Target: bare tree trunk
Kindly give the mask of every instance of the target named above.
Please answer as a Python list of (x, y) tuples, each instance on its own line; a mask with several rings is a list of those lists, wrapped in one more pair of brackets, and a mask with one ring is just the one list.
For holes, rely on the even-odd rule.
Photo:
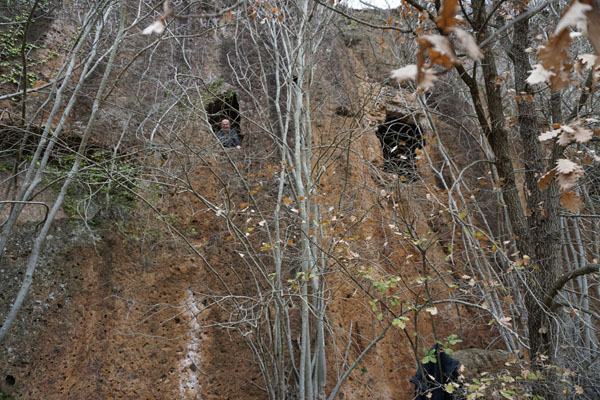
[[(537, 183), (539, 171), (546, 171), (549, 167), (544, 160), (538, 138), (540, 132), (537, 120), (537, 113), (533, 103), (523, 99), (518, 102), (518, 124), (520, 136), (523, 143), (525, 168), (525, 179), (527, 198), (527, 205), (530, 215), (528, 219), (529, 242), (525, 248), (537, 267), (531, 269), (525, 299), (529, 314), (528, 323), (530, 347), (530, 357), (534, 361), (541, 355), (549, 357), (553, 355), (559, 339), (548, 311), (543, 309), (540, 299), (544, 299), (554, 283), (557, 269), (561, 260), (560, 237), (560, 222), (557, 184), (551, 184), (547, 191), (542, 192)], [(529, 45), (529, 19), (523, 19), (515, 24), (511, 55), (514, 67), (515, 90), (519, 93), (534, 95), (526, 80), (532, 68), (525, 50)], [(518, 241), (526, 241), (523, 237)]]

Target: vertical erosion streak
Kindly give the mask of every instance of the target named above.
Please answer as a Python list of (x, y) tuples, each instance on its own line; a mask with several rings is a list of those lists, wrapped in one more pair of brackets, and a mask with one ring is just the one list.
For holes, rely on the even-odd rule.
[(197, 306), (195, 297), (191, 290), (187, 290), (187, 297), (185, 302), (187, 310), (184, 314), (184, 318), (189, 319), (189, 334), (187, 335), (188, 341), (183, 357), (179, 363), (179, 390), (181, 395), (181, 399), (186, 399), (201, 400), (201, 390), (202, 388), (197, 375), (197, 368), (201, 365), (202, 357), (200, 349), (201, 347), (202, 334), (200, 332), (200, 325), (196, 319), (200, 311)]

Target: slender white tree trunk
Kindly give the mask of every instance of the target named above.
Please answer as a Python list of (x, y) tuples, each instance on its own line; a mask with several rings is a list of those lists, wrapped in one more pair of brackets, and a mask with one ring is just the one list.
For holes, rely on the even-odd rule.
[[(74, 163), (71, 169), (68, 173), (54, 204), (51, 209), (45, 222), (35, 240), (31, 253), (28, 258), (26, 273), (20, 289), (0, 330), (0, 343), (2, 343), (14, 321), (22, 305), (31, 285), (35, 271), (39, 261), (40, 252), (45, 241), (49, 230), (57, 213), (61, 207), (68, 188), (77, 174), (90, 136), (94, 126), (101, 103), (104, 91), (110, 76), (110, 74), (124, 31), (124, 8), (122, 11), (120, 28), (118, 33), (112, 46), (111, 53), (93, 104), (89, 119), (76, 155)], [(104, 18), (99, 22), (98, 31), (102, 31), (107, 18), (111, 10), (110, 7), (104, 12)]]

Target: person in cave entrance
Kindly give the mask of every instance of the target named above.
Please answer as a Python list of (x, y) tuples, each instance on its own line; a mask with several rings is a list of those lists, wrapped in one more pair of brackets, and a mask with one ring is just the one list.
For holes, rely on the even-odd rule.
[(241, 142), (237, 131), (231, 128), (230, 120), (224, 118), (221, 122), (221, 129), (217, 132), (217, 136), (224, 148), (232, 148), (241, 149)]

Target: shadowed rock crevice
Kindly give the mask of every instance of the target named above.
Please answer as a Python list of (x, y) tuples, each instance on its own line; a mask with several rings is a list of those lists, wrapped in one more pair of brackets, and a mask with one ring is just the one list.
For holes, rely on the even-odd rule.
[(382, 147), (384, 160), (383, 170), (387, 172), (395, 173), (406, 178), (407, 181), (412, 182), (416, 180), (418, 176), (416, 164), (416, 150), (423, 147), (422, 131), (419, 125), (414, 122), (410, 116), (405, 116), (393, 114), (388, 114), (384, 123), (380, 125), (377, 135)]

